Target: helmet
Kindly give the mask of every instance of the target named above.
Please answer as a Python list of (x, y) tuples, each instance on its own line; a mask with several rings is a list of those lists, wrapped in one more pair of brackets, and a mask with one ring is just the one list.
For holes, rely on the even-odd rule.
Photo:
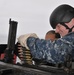
[(50, 18), (50, 23), (53, 29), (55, 29), (57, 24), (60, 23), (68, 23), (74, 16), (74, 8), (69, 5), (65, 4), (59, 6), (51, 13)]

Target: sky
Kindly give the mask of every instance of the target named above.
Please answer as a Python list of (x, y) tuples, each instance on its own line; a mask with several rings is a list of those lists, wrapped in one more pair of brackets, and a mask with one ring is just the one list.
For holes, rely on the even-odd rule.
[(52, 26), (51, 28), (49, 21), (49, 18), (53, 10), (58, 6), (62, 4), (68, 4), (74, 7), (74, 0), (0, 0), (0, 44), (6, 44), (8, 39), (9, 27), (9, 19), (12, 18), (10, 19), (18, 22), (17, 32), (16, 39), (17, 42), (17, 38), (21, 35), (23, 35), (29, 33), (36, 33), (39, 37), (40, 38), (45, 38), (45, 33), (50, 30), (52, 30)]

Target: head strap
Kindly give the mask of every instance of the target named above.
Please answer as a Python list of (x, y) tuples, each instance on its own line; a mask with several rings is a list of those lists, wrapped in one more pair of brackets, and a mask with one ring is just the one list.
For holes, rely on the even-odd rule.
[(69, 32), (72, 32), (72, 30), (74, 27), (74, 26), (71, 28), (70, 28), (64, 23), (59, 23), (61, 24), (65, 27), (67, 28), (65, 29), (69, 29)]

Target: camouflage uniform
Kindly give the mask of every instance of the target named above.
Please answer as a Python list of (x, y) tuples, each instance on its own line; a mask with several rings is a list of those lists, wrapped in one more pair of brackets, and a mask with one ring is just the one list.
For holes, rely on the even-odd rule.
[(27, 40), (27, 45), (31, 51), (32, 57), (34, 58), (46, 60), (48, 62), (56, 64), (57, 63), (63, 63), (64, 61), (64, 59), (65, 55), (69, 53), (72, 54), (73, 59), (74, 57), (74, 32), (72, 32), (62, 38), (59, 39), (54, 41), (55, 42), (51, 42), (51, 40), (46, 40), (32, 37), (29, 37)]

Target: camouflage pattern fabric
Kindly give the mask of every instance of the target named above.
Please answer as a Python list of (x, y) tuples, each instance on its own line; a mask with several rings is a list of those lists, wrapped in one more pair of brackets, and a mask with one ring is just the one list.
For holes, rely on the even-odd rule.
[(50, 63), (55, 63), (53, 64), (59, 63), (63, 63), (64, 61), (64, 59), (67, 54), (71, 54), (74, 59), (74, 32), (72, 32), (67, 35), (59, 39), (52, 42), (50, 41), (52, 40), (46, 40), (32, 37), (29, 37), (27, 40), (27, 45), (31, 51), (32, 56), (33, 58), (42, 59)]

